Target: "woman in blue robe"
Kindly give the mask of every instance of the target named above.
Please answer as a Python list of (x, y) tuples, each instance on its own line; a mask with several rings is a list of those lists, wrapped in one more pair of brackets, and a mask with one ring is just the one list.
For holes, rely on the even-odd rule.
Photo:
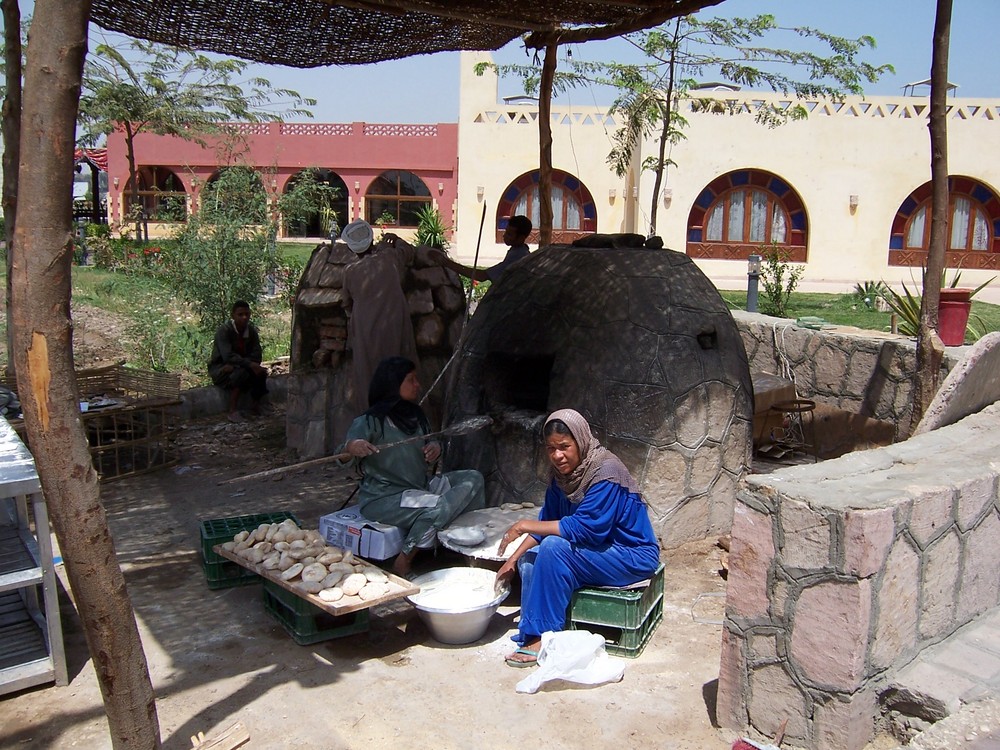
[(500, 554), (523, 533), (528, 535), (497, 573), (498, 581), (506, 582), (517, 568), (522, 583), (521, 612), (517, 634), (511, 638), (520, 647), (505, 660), (509, 666), (524, 667), (535, 665), (543, 632), (563, 630), (572, 592), (584, 586), (626, 586), (650, 577), (659, 566), (659, 547), (644, 502), (629, 471), (615, 455), (600, 445), (584, 417), (572, 409), (554, 411), (544, 424), (543, 437), (550, 462), (552, 479), (537, 521), (527, 520), (515, 522), (500, 541)]

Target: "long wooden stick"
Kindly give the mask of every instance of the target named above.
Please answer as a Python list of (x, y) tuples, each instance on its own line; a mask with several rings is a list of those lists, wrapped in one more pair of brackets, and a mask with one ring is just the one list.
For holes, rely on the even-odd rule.
[[(492, 423), (492, 419), (486, 416), (472, 418), (436, 432), (421, 434), (384, 445), (378, 447), (380, 451), (403, 445), (420, 442), (437, 437), (465, 434), (485, 427)], [(336, 461), (345, 461), (353, 458), (350, 453), (344, 452), (271, 469), (222, 481), (217, 485), (223, 485), (263, 478), (294, 470), (330, 463)]]

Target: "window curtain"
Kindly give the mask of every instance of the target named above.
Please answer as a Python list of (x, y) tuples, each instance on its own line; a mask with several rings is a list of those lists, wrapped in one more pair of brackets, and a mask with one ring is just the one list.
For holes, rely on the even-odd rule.
[(949, 246), (951, 250), (965, 250), (967, 242), (970, 217), (970, 201), (964, 197), (957, 197), (955, 200), (951, 224), (951, 237)]
[(729, 219), (726, 239), (730, 242), (743, 242), (743, 233), (745, 210), (745, 190), (735, 190), (731, 192), (729, 200)]
[(906, 247), (913, 248), (920, 248), (924, 247), (925, 226), (927, 215), (928, 203), (919, 208), (917, 212), (911, 218), (906, 237)]
[(718, 202), (711, 210), (708, 216), (705, 228), (704, 237), (706, 241), (722, 241), (722, 231), (724, 211), (724, 203)]
[(765, 242), (766, 234), (768, 200), (766, 194), (761, 191), (751, 191), (751, 201), (750, 234), (749, 241), (755, 243), (761, 243)]

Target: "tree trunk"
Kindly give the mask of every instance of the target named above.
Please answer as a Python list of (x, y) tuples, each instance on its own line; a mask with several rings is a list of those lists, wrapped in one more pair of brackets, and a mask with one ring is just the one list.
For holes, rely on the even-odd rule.
[(911, 421), (911, 432), (915, 429), (938, 389), (940, 368), (945, 349), (938, 335), (938, 315), (941, 282), (948, 240), (949, 200), (947, 145), (947, 82), (952, 0), (937, 0), (932, 57), (929, 126), (931, 153), (932, 207), (929, 251), (923, 286), (921, 313), (916, 355), (917, 365)]
[(539, 136), (540, 154), (538, 196), (539, 206), (539, 248), (551, 244), (553, 224), (553, 218), (551, 192), (552, 184), (552, 142), (551, 119), (551, 103), (558, 48), (558, 44), (550, 44), (546, 46), (540, 82), (539, 99)]
[(26, 69), (17, 220), (13, 266), (12, 303), (17, 380), (28, 436), (104, 700), (114, 749), (160, 748), (154, 697), (134, 615), (117, 559), (79, 411), (79, 395), (74, 376), (70, 311), (72, 243), (71, 219), (74, 136), (90, 9), (89, 0), (36, 0)]
[(656, 234), (657, 219), (661, 189), (666, 168), (666, 149), (672, 129), (673, 111), (673, 103), (676, 75), (676, 57), (682, 19), (678, 17), (675, 22), (672, 46), (668, 63), (668, 83), (665, 96), (665, 106), (661, 108), (663, 118), (663, 122), (659, 140), (657, 165), (654, 176), (653, 196), (651, 200), (649, 233), (651, 237)]
[[(2, 107), (2, 134), (4, 149), (2, 160), (3, 187), (2, 192), (2, 207), (5, 226), (6, 260), (6, 321), (12, 320), (11, 299), (13, 241), (17, 200), (17, 166), (19, 161), (22, 70), (21, 19), (18, 0), (2, 0), (2, 7), (4, 24), (6, 94)], [(8, 325), (6, 332), (8, 360), (7, 365), (9, 374), (14, 374), (16, 370), (13, 357), (14, 346), (12, 325)]]

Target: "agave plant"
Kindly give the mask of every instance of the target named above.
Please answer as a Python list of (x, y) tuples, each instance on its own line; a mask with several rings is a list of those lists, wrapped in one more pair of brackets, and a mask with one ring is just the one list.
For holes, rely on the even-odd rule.
[(439, 211), (429, 204), (417, 210), (418, 222), (416, 237), (416, 244), (447, 250), (449, 245), (446, 235), (450, 228), (444, 223)]

